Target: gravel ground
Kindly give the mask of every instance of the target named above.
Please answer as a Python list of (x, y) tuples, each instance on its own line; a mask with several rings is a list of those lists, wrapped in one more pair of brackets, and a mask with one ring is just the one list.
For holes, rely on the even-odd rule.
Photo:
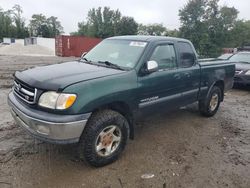
[[(102, 168), (94, 168), (85, 164), (76, 157), (76, 145), (70, 145), (62, 146), (47, 144), (31, 138), (28, 134), (14, 124), (9, 112), (6, 99), (12, 83), (12, 73), (17, 70), (69, 60), (73, 58), (41, 57), (0, 56), (0, 136), (0, 187), (99, 187), (123, 187), (181, 187), (185, 188), (190, 187), (194, 188), (205, 187), (238, 187), (250, 188), (250, 89), (241, 88), (232, 90), (226, 94), (225, 100), (217, 114), (211, 118), (204, 118), (199, 115), (196, 104), (181, 109), (170, 113), (163, 112), (147, 118), (137, 123), (135, 140), (129, 142), (126, 149), (121, 157), (117, 162)], [(155, 175), (149, 179), (144, 179), (140, 176), (150, 173)]]

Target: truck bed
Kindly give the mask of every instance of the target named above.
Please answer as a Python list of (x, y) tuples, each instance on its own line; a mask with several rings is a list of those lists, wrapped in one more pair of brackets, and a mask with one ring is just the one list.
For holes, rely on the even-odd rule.
[(215, 58), (209, 58), (207, 59), (199, 59), (198, 62), (201, 66), (218, 65), (225, 64), (232, 64), (232, 62), (230, 62), (227, 60), (223, 60)]
[(200, 61), (199, 62), (201, 69), (201, 83), (200, 87), (201, 89), (200, 96), (201, 98), (208, 93), (208, 90), (212, 84), (216, 81), (221, 80), (223, 84), (224, 90), (225, 92), (232, 88), (233, 86), (233, 79), (235, 72), (235, 64), (226, 60), (207, 60), (203, 61), (204, 60)]

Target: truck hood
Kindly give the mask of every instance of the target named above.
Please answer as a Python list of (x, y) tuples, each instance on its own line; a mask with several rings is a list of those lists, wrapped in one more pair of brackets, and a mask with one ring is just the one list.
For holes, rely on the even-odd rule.
[(15, 73), (15, 78), (33, 87), (41, 89), (50, 90), (62, 90), (69, 85), (80, 82), (113, 75), (123, 73), (124, 71), (105, 67), (88, 64), (81, 62), (75, 61), (71, 61), (73, 62), (68, 62), (64, 63), (51, 65), (29, 69), (24, 71)]

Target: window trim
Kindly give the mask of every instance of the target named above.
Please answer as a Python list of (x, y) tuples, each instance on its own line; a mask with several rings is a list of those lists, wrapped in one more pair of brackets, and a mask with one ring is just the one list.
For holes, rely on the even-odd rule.
[[(197, 62), (197, 59), (195, 54), (197, 53), (194, 51), (194, 47), (189, 42), (185, 41), (177, 41), (176, 43), (176, 47), (178, 50), (178, 56), (179, 56), (178, 60), (179, 58), (178, 63), (178, 67), (181, 68), (185, 68), (183, 69), (187, 68), (190, 68), (196, 66)], [(189, 45), (192, 51), (195, 58), (194, 59), (194, 63), (190, 66), (186, 67), (182, 66), (181, 61), (181, 53), (179, 47), (178, 48), (179, 43), (184, 43)]]
[[(172, 45), (174, 50), (176, 62), (175, 60), (175, 68), (170, 68), (160, 69), (159, 68), (157, 72), (167, 71), (171, 70), (175, 70), (178, 69), (179, 65), (178, 67), (178, 55), (176, 49), (175, 44), (170, 42), (162, 42), (164, 43), (159, 43), (155, 45), (152, 49), (152, 51), (151, 51), (147, 61), (149, 61), (154, 52), (157, 47), (167, 45)], [(157, 61), (158, 65), (159, 65), (159, 64)]]

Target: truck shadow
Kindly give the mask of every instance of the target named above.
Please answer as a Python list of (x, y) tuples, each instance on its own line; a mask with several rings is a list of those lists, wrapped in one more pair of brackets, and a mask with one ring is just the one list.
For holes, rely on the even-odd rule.
[[(30, 137), (29, 142), (18, 149), (13, 153), (15, 158), (18, 160), (22, 160), (27, 158), (31, 159), (34, 164), (42, 162), (47, 160), (46, 164), (52, 164), (52, 163), (60, 165), (61, 164), (68, 166), (76, 167), (80, 165), (85, 166), (83, 167), (89, 169), (93, 168), (84, 163), (82, 159), (79, 158), (78, 153), (78, 144), (62, 145), (58, 145), (47, 143), (42, 142)], [(150, 132), (150, 134), (158, 134), (159, 130), (170, 131), (175, 131), (175, 129), (182, 129), (183, 124), (181, 122), (177, 122), (181, 119), (189, 119), (190, 117), (194, 119), (200, 119), (198, 108), (196, 103), (194, 104), (171, 111), (165, 111), (163, 110), (159, 113), (148, 116), (144, 119), (140, 120), (136, 123), (135, 130), (135, 140), (133, 143), (136, 145), (140, 145), (140, 140), (144, 140), (144, 137)], [(26, 132), (22, 132), (20, 136), (26, 135)], [(53, 164), (50, 168), (53, 168)]]

